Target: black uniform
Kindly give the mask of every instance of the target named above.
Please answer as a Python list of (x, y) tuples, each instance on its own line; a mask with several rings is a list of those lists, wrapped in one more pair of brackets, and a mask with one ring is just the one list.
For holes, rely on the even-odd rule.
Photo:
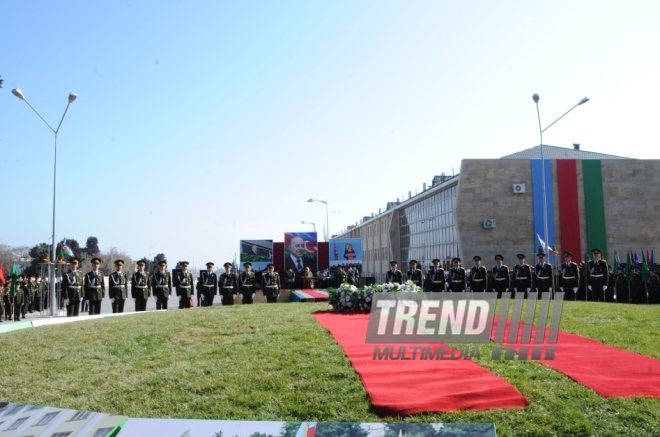
[(527, 298), (529, 292), (533, 286), (533, 273), (530, 265), (526, 264), (516, 264), (513, 270), (512, 293), (511, 297), (514, 298), (516, 293), (524, 293), (525, 298)]
[(198, 294), (198, 301), (201, 301), (201, 306), (205, 307), (212, 306), (215, 295), (217, 295), (218, 291), (218, 279), (216, 273), (212, 272), (202, 271), (196, 287)]
[(239, 291), (243, 304), (252, 304), (254, 298), (256, 294), (256, 278), (254, 272), (250, 271), (249, 272), (243, 271), (239, 276)]
[(78, 316), (80, 303), (83, 291), (84, 275), (79, 270), (73, 271), (71, 270), (63, 275), (61, 285), (63, 297), (66, 305), (67, 317)]
[(128, 292), (127, 288), (128, 280), (127, 275), (119, 271), (114, 271), (109, 278), (109, 295), (112, 305), (112, 313), (123, 313), (125, 302), (128, 296)]
[(225, 272), (219, 276), (219, 282), (220, 293), (222, 297), (222, 305), (233, 305), (235, 297), (238, 292), (238, 277), (233, 272), (229, 273)]
[(643, 281), (641, 272), (637, 269), (635, 269), (632, 274), (629, 285), (631, 303), (638, 304), (647, 304), (647, 296), (646, 287)]
[(437, 269), (433, 268), (429, 269), (426, 276), (426, 280), (424, 290), (427, 292), (444, 292), (446, 284), (445, 277), (445, 270), (439, 267)]
[(185, 309), (191, 307), (191, 298), (194, 294), (192, 286), (193, 284), (193, 277), (191, 273), (187, 271), (179, 270), (174, 275), (173, 284), (176, 290), (176, 294), (179, 298), (179, 309)]
[(391, 269), (387, 271), (386, 276), (386, 283), (395, 283), (402, 284), (403, 280), (402, 273), (400, 270), (391, 270)]
[(146, 311), (147, 300), (150, 295), (149, 282), (149, 274), (143, 271), (136, 271), (131, 278), (131, 295), (135, 302), (135, 311)]
[(552, 291), (552, 278), (553, 272), (552, 265), (548, 263), (544, 262), (545, 263), (537, 263), (534, 268), (534, 279), (535, 289), (539, 294), (538, 298), (541, 299), (541, 294), (547, 292)]
[(472, 292), (485, 292), (488, 288), (488, 280), (487, 269), (482, 265), (477, 266), (473, 266), (470, 270), (469, 287)]
[(464, 268), (459, 266), (460, 267), (452, 267), (449, 271), (449, 291), (456, 292), (462, 292), (469, 287), (467, 287), (467, 277), (466, 272)]
[[(587, 294), (588, 300), (592, 300), (601, 302), (605, 302), (605, 290), (607, 287), (607, 283), (608, 267), (606, 261), (602, 260), (595, 261), (593, 260), (588, 262)], [(589, 299), (589, 295), (591, 295), (591, 299)]]
[(576, 300), (580, 282), (580, 275), (578, 265), (571, 261), (572, 262), (562, 263), (560, 267), (559, 291), (564, 292), (566, 300)]
[(280, 286), (280, 279), (278, 273), (269, 273), (265, 272), (262, 276), (262, 289), (268, 303), (276, 303), (279, 294)]
[(624, 271), (619, 271), (616, 276), (615, 282), (616, 292), (616, 303), (630, 303), (629, 293), (627, 280), (626, 275)]
[(510, 284), (509, 268), (506, 265), (498, 266), (497, 265), (492, 268), (491, 272), (492, 276), (492, 281), (490, 289), (497, 294), (497, 298), (500, 299), (503, 293), (509, 290)]
[(172, 283), (170, 274), (167, 270), (163, 271), (158, 270), (155, 274), (151, 275), (151, 287), (153, 295), (156, 301), (156, 310), (161, 310), (159, 309), (168, 310), (168, 301), (169, 297), (172, 293)]
[(424, 286), (423, 285), (423, 275), (422, 271), (416, 268), (415, 269), (411, 269), (407, 271), (407, 280), (411, 281), (416, 285), (420, 287)]

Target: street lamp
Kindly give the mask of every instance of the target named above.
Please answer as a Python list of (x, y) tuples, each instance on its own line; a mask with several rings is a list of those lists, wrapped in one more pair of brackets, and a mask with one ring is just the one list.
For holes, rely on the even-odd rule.
[(309, 224), (313, 225), (314, 232), (316, 233), (316, 224), (314, 222), (310, 222), (302, 221), (301, 224)]
[[(546, 249), (547, 251), (550, 244), (548, 233), (547, 208), (546, 191), (545, 168), (545, 163), (543, 139), (543, 132), (544, 132), (562, 118), (578, 106), (590, 101), (587, 97), (582, 98), (579, 102), (545, 128), (542, 128), (541, 124), (540, 113), (538, 105), (540, 98), (538, 94), (533, 94), (533, 100), (536, 106), (539, 128), (540, 138), (541, 160), (542, 196), (544, 227), (544, 234)], [(553, 291), (554, 289), (554, 274), (553, 276)]]
[(326, 242), (329, 241), (330, 232), (329, 227), (328, 211), (328, 207), (327, 200), (314, 199), (310, 198), (309, 200), (308, 198), (308, 202), (320, 202), (325, 204), (326, 212), (326, 233), (325, 238)]
[(76, 100), (78, 94), (72, 93), (69, 94), (66, 108), (56, 129), (54, 129), (28, 101), (19, 89), (13, 89), (12, 92), (16, 97), (22, 100), (35, 112), (54, 134), (54, 165), (53, 188), (53, 208), (52, 231), (52, 247), (50, 263), (50, 275), (49, 273), (51, 302), (50, 309), (50, 316), (55, 316), (55, 309), (57, 304), (56, 299), (55, 269), (56, 249), (56, 192), (57, 170), (57, 141), (58, 133), (70, 104)]

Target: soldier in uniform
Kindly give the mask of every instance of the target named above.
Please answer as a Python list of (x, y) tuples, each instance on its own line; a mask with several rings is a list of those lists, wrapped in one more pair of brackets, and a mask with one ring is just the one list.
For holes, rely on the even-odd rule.
[(643, 304), (647, 303), (647, 297), (646, 288), (642, 278), (639, 265), (635, 264), (633, 268), (632, 274), (630, 280), (629, 287), (630, 297), (631, 303), (636, 304)]
[(262, 276), (262, 289), (267, 300), (267, 303), (276, 303), (279, 294), (280, 284), (280, 279), (278, 273), (274, 272), (274, 264), (268, 264), (266, 272)]
[(608, 265), (607, 284), (607, 288), (605, 292), (605, 301), (610, 303), (614, 302), (615, 276), (612, 265)]
[(467, 277), (465, 269), (460, 265), (461, 259), (455, 256), (452, 260), (453, 267), (449, 271), (449, 291), (456, 292), (464, 292), (467, 288)]
[(538, 293), (538, 299), (541, 299), (542, 293), (552, 292), (553, 269), (551, 264), (545, 262), (545, 258), (546, 254), (542, 251), (537, 254), (539, 261), (534, 267), (534, 281), (535, 289)]
[(472, 258), (476, 265), (470, 269), (469, 288), (472, 292), (476, 292), (480, 293), (486, 291), (488, 288), (488, 273), (486, 268), (481, 264), (482, 260), (480, 256), (477, 255)]
[(293, 268), (289, 267), (285, 272), (284, 277), (284, 288), (290, 289), (294, 289), (296, 284), (296, 273)]
[(42, 311), (43, 307), (43, 283), (40, 276), (36, 274), (35, 279), (34, 291), (33, 306), (33, 310), (38, 312)]
[(657, 274), (657, 270), (654, 268), (650, 270), (650, 274), (648, 280), (647, 288), (648, 294), (648, 302), (651, 304), (656, 304), (660, 303), (660, 278)]
[(227, 262), (223, 265), (225, 272), (220, 275), (219, 281), (220, 291), (222, 298), (222, 306), (230, 305), (234, 305), (234, 300), (237, 294), (238, 290), (238, 279), (236, 275), (232, 271), (233, 266), (232, 263)]
[(386, 276), (386, 282), (389, 283), (395, 283), (402, 284), (402, 272), (396, 268), (398, 263), (395, 261), (391, 261), (390, 263), (391, 269), (387, 271)]
[(37, 288), (36, 279), (34, 275), (28, 275), (28, 281), (26, 284), (26, 286), (28, 293), (26, 301), (27, 302), (26, 309), (27, 312), (32, 313), (34, 312), (35, 304), (35, 300)]
[(413, 259), (414, 260), (410, 260), (409, 265), (410, 269), (406, 273), (407, 280), (412, 281), (416, 285), (421, 288), (423, 285), (423, 274), (421, 270), (417, 266), (417, 261)]
[(524, 293), (524, 297), (527, 298), (528, 294), (533, 286), (533, 275), (531, 266), (525, 263), (525, 254), (517, 254), (518, 262), (514, 267), (513, 272), (512, 291), (511, 298), (515, 298), (516, 293)]
[(587, 287), (589, 291), (587, 293), (591, 292), (593, 300), (600, 302), (605, 302), (605, 291), (607, 288), (607, 281), (608, 267), (606, 261), (601, 259), (602, 253), (597, 247), (592, 250), (594, 260), (588, 262), (587, 268), (588, 272), (588, 283)]
[(132, 274), (131, 281), (131, 295), (135, 303), (135, 311), (146, 311), (147, 300), (150, 295), (149, 282), (149, 275), (145, 271), (146, 262), (142, 260), (137, 261), (138, 270)]
[(243, 305), (244, 304), (252, 304), (254, 298), (256, 294), (256, 278), (254, 272), (251, 271), (251, 263), (246, 261), (243, 265), (245, 270), (240, 274), (239, 279), (239, 290)]
[(444, 292), (446, 285), (445, 277), (445, 273), (444, 269), (440, 267), (440, 259), (433, 259), (432, 264), (432, 268), (429, 269), (426, 276), (425, 291), (428, 292)]
[(186, 309), (191, 307), (191, 297), (194, 295), (192, 286), (194, 281), (191, 273), (187, 270), (189, 263), (183, 260), (180, 264), (181, 270), (174, 275), (173, 283), (179, 300), (179, 309)]
[(169, 297), (172, 293), (172, 282), (170, 274), (167, 270), (167, 262), (163, 260), (158, 263), (159, 269), (157, 272), (150, 276), (151, 280), (150, 280), (152, 292), (156, 302), (156, 310), (168, 310), (168, 301)]
[(79, 262), (79, 258), (73, 257), (69, 260), (70, 266), (70, 270), (63, 275), (61, 283), (62, 294), (64, 298), (64, 304), (66, 305), (67, 317), (74, 317), (79, 315), (79, 308), (81, 299), (83, 296), (84, 275), (78, 270)]
[(105, 284), (102, 271), (99, 268), (101, 261), (98, 257), (91, 260), (92, 270), (85, 275), (84, 282), (84, 292), (85, 300), (89, 301), (89, 315), (98, 315), (101, 311), (101, 303), (105, 295)]
[(201, 302), (201, 306), (206, 307), (212, 306), (214, 298), (218, 291), (218, 280), (217, 275), (213, 272), (214, 262), (207, 262), (206, 264), (207, 270), (202, 272), (201, 273), (196, 287), (198, 295), (198, 302)]
[(19, 300), (20, 304), (19, 305), (21, 314), (23, 319), (27, 318), (26, 317), (26, 312), (28, 307), (29, 301), (29, 280), (26, 280), (25, 276), (21, 276), (21, 281), (18, 288), (22, 289), (21, 299)]
[(112, 304), (112, 313), (123, 313), (125, 302), (128, 296), (128, 292), (127, 288), (128, 280), (127, 275), (122, 272), (122, 268), (124, 264), (123, 260), (119, 259), (114, 262), (115, 270), (110, 276), (109, 281), (109, 297)]
[(627, 266), (626, 262), (619, 265), (619, 268), (615, 278), (616, 297), (616, 303), (630, 303), (630, 299), (626, 274), (625, 271)]
[(5, 282), (3, 286), (4, 292), (2, 297), (3, 303), (2, 307), (5, 320), (12, 320), (12, 313), (10, 295), (10, 286), (8, 282)]
[(564, 262), (560, 267), (559, 291), (564, 292), (566, 300), (571, 300), (575, 301), (577, 298), (578, 290), (580, 282), (580, 274), (578, 265), (572, 261), (573, 253), (566, 251), (563, 252)]
[(492, 283), (491, 290), (497, 293), (497, 298), (500, 299), (503, 293), (509, 290), (510, 285), (510, 281), (509, 270), (507, 266), (503, 264), (503, 257), (500, 253), (495, 256), (496, 265), (491, 270), (493, 282)]
[(21, 321), (21, 314), (25, 318), (24, 310), (25, 290), (25, 286), (20, 282), (16, 284), (15, 295), (12, 297), (10, 297), (11, 307), (12, 305), (13, 311), (14, 321)]

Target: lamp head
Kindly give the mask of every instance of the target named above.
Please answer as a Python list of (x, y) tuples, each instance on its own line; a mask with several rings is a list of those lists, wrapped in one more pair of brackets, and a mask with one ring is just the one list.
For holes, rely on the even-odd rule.
[(75, 93), (70, 93), (68, 97), (68, 102), (71, 103), (76, 100), (77, 96), (77, 94)]
[(533, 94), (533, 99), (534, 103), (538, 103), (540, 99), (539, 95), (537, 94)]
[(12, 92), (15, 96), (22, 100), (25, 100), (25, 98), (20, 89), (13, 89)]
[(307, 202), (312, 202), (315, 200), (311, 198), (307, 200), (309, 201)]
[(583, 98), (579, 101), (578, 105), (581, 105), (589, 101), (589, 98), (585, 97)]

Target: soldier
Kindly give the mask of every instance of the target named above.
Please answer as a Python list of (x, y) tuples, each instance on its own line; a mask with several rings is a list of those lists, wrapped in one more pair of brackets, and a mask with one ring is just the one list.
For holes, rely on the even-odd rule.
[(597, 247), (592, 250), (594, 260), (588, 262), (588, 283), (587, 287), (589, 291), (587, 293), (591, 292), (592, 300), (601, 302), (605, 302), (605, 291), (607, 288), (607, 279), (608, 269), (607, 262), (601, 259), (602, 253)]
[[(12, 297), (10, 296), (11, 307), (13, 308), (14, 321), (21, 321), (21, 314), (25, 319), (24, 310), (25, 288), (23, 284), (19, 282), (16, 284), (15, 295)], [(11, 289), (10, 292), (11, 295)]]
[(421, 270), (417, 266), (417, 261), (413, 259), (414, 260), (410, 260), (409, 265), (410, 268), (407, 272), (407, 279), (413, 282), (417, 286), (421, 288), (423, 285), (423, 274)]
[(616, 296), (616, 303), (630, 303), (627, 279), (625, 271), (627, 264), (622, 262), (619, 266), (615, 281)]
[(535, 265), (534, 270), (535, 277), (534, 278), (535, 289), (539, 294), (537, 299), (541, 299), (542, 293), (552, 292), (553, 269), (551, 264), (545, 262), (545, 258), (546, 254), (541, 250), (537, 255), (540, 261)]
[(78, 270), (79, 262), (79, 258), (73, 257), (69, 260), (70, 270), (63, 275), (61, 283), (62, 294), (67, 313), (67, 317), (77, 317), (79, 314), (79, 307), (83, 293), (84, 275)]
[(41, 312), (44, 306), (43, 303), (43, 283), (40, 276), (36, 274), (35, 279), (34, 291), (33, 306), (33, 310), (36, 311)]
[(124, 309), (124, 305), (128, 295), (127, 285), (128, 281), (127, 275), (122, 272), (122, 268), (124, 264), (123, 260), (119, 259), (114, 262), (115, 270), (110, 276), (109, 281), (109, 296), (112, 306), (112, 313), (123, 313)]
[(656, 304), (660, 303), (660, 278), (657, 274), (657, 269), (654, 268), (650, 270), (650, 274), (648, 280), (647, 288), (648, 294), (648, 303), (652, 304)]
[(263, 291), (268, 303), (276, 303), (279, 294), (280, 284), (280, 279), (278, 273), (274, 272), (274, 264), (268, 264), (266, 272), (262, 276), (262, 287)]
[(34, 275), (28, 275), (28, 282), (26, 283), (26, 287), (28, 292), (26, 302), (26, 311), (30, 313), (34, 313), (35, 304), (35, 300), (37, 289), (36, 279)]
[(467, 288), (467, 277), (465, 269), (460, 265), (461, 259), (455, 256), (452, 260), (453, 267), (449, 271), (449, 290), (453, 292), (464, 292)]
[(85, 300), (89, 302), (89, 315), (98, 315), (101, 311), (101, 303), (105, 295), (105, 282), (103, 277), (103, 273), (98, 269), (102, 261), (98, 258), (92, 258), (91, 262), (92, 266), (92, 270), (85, 275), (84, 282), (84, 292)]
[(503, 293), (509, 290), (510, 285), (510, 281), (509, 270), (507, 266), (503, 264), (503, 257), (500, 253), (495, 256), (496, 265), (491, 270), (493, 281), (490, 289), (497, 294), (497, 298), (500, 299)]
[(206, 262), (207, 271), (201, 272), (201, 274), (196, 287), (198, 294), (198, 301), (201, 301), (201, 306), (206, 307), (212, 306), (214, 298), (218, 291), (218, 280), (217, 275), (213, 272), (214, 262)]
[(193, 281), (193, 275), (187, 270), (189, 263), (183, 260), (180, 264), (181, 270), (177, 272), (174, 276), (173, 284), (176, 290), (176, 294), (179, 299), (179, 309), (186, 309), (191, 307), (191, 298), (194, 294), (192, 289)]
[(475, 262), (475, 266), (470, 269), (469, 288), (472, 292), (485, 292), (488, 288), (488, 284), (487, 269), (481, 265), (482, 259), (479, 255), (473, 257), (473, 261)]
[(137, 261), (138, 270), (132, 274), (131, 283), (131, 295), (135, 303), (135, 311), (146, 311), (147, 302), (150, 295), (149, 282), (149, 275), (145, 271), (146, 262), (142, 260)]
[(612, 265), (608, 265), (607, 284), (607, 288), (605, 292), (605, 302), (611, 303), (615, 301), (614, 298), (615, 278), (615, 274), (614, 274)]
[(578, 265), (572, 261), (573, 253), (566, 251), (563, 252), (564, 263), (562, 263), (560, 267), (559, 290), (560, 291), (565, 293), (566, 300), (571, 300), (575, 301), (577, 299), (578, 289), (580, 281), (580, 274)]
[(386, 282), (389, 283), (395, 283), (402, 284), (402, 272), (396, 268), (398, 263), (395, 261), (391, 261), (390, 263), (391, 269), (387, 271), (386, 276)]
[(222, 298), (222, 305), (233, 305), (236, 296), (238, 291), (238, 278), (232, 271), (233, 266), (232, 263), (227, 262), (223, 265), (225, 272), (219, 276), (219, 283), (220, 291)]
[(243, 305), (244, 304), (252, 304), (255, 296), (256, 288), (256, 278), (254, 274), (251, 270), (251, 263), (246, 261), (243, 265), (245, 270), (240, 274), (239, 281), (240, 286), (239, 290)]
[(294, 289), (295, 288), (296, 280), (296, 274), (293, 268), (289, 267), (285, 272), (284, 277), (284, 288), (290, 289)]
[(25, 276), (21, 276), (22, 279), (19, 286), (22, 292), (21, 297), (18, 301), (21, 314), (23, 319), (27, 318), (26, 317), (26, 312), (28, 307), (29, 301), (29, 280), (26, 280)]
[(8, 282), (5, 282), (3, 286), (4, 290), (4, 293), (2, 298), (3, 302), (3, 312), (5, 320), (12, 320), (12, 312), (10, 294), (10, 286)]
[(169, 297), (172, 293), (172, 282), (170, 274), (167, 270), (167, 262), (163, 260), (158, 263), (159, 269), (156, 273), (150, 276), (151, 280), (150, 281), (152, 292), (156, 302), (156, 310), (168, 310), (168, 301)]
[(533, 285), (533, 275), (531, 266), (525, 263), (525, 254), (518, 254), (517, 257), (519, 261), (514, 268), (513, 273), (512, 293), (511, 298), (515, 298), (516, 293), (524, 293), (524, 298), (526, 299)]
[(427, 273), (426, 277), (425, 290), (427, 292), (444, 292), (446, 286), (444, 269), (440, 268), (440, 260), (435, 258), (432, 262), (432, 266)]
[(636, 304), (647, 304), (647, 296), (646, 287), (643, 280), (639, 265), (635, 264), (633, 268), (633, 271), (630, 279), (629, 288), (631, 303)]

